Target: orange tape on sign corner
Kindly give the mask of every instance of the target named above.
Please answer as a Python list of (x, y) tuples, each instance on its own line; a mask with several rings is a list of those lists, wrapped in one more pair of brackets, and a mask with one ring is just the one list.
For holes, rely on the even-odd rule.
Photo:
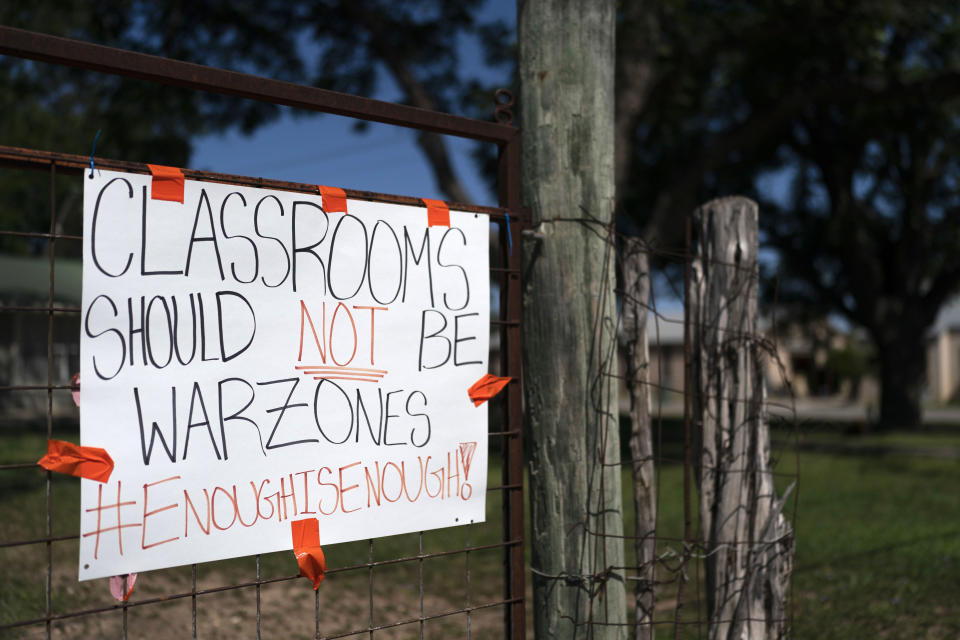
[(184, 177), (183, 173), (179, 168), (157, 165), (147, 164), (152, 176), (151, 195), (151, 199), (170, 201), (184, 203)]
[(336, 187), (330, 187), (319, 185), (317, 186), (322, 198), (322, 208), (326, 213), (339, 212), (348, 213), (346, 196), (344, 190)]
[(40, 459), (37, 464), (47, 470), (102, 482), (108, 481), (114, 467), (114, 462), (105, 450), (97, 447), (81, 446), (69, 442), (50, 439), (48, 443), (48, 453)]
[(428, 220), (428, 226), (441, 226), (450, 227), (450, 222), (449, 210), (448, 206), (444, 201), (421, 198), (427, 208)]
[(499, 377), (489, 374), (485, 374), (468, 389), (468, 393), (475, 406), (478, 406), (489, 400), (498, 394), (510, 381), (512, 377)]
[(293, 544), (293, 550), (300, 569), (300, 575), (306, 577), (312, 581), (314, 590), (318, 589), (325, 576), (326, 567), (324, 554), (319, 542), (319, 525), (317, 517), (291, 521), (291, 529)]

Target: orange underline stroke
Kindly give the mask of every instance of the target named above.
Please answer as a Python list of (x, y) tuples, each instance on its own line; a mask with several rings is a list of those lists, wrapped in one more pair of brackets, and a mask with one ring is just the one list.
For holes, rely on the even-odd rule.
[(344, 375), (349, 375), (362, 378), (381, 379), (383, 376), (379, 374), (369, 374), (347, 371), (342, 372), (304, 372), (304, 375), (320, 376), (321, 377)]
[(367, 372), (369, 372), (386, 374), (389, 371), (369, 368), (343, 367), (319, 366), (299, 366), (299, 365), (294, 368), (299, 370), (320, 371), (324, 370), (335, 371)]
[(378, 382), (380, 378), (364, 378), (344, 376), (334, 375), (328, 376), (314, 376), (314, 380), (350, 380), (357, 381), (374, 382)]
[[(315, 379), (348, 379), (343, 377), (343, 374), (317, 373), (306, 373), (303, 375), (311, 376)], [(384, 377), (362, 374), (355, 374), (349, 377), (349, 379), (360, 379), (372, 381), (380, 381)]]
[(380, 375), (346, 372), (339, 373), (323, 372), (304, 372), (304, 376), (312, 376), (317, 379), (321, 378), (334, 377), (348, 374), (359, 378), (373, 380), (381, 380), (384, 376)]
[(301, 372), (305, 375), (320, 374), (349, 374), (367, 377), (375, 377), (382, 378), (387, 373), (368, 373), (364, 370), (360, 369), (340, 368), (341, 369), (321, 368), (316, 369), (306, 369)]

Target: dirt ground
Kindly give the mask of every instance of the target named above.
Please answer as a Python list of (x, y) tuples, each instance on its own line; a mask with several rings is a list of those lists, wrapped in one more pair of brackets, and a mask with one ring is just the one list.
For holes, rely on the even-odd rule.
[[(260, 586), (260, 634), (262, 638), (373, 638), (385, 640), (420, 637), (420, 597), (417, 568), (413, 567), (379, 567), (374, 570), (372, 596), (374, 616), (371, 624), (371, 594), (369, 574), (365, 570), (329, 575), (315, 595), (308, 580), (300, 578)], [(191, 591), (190, 568), (145, 573), (139, 577), (125, 617), (128, 639), (169, 640), (193, 637), (192, 597), (136, 607), (138, 601)], [(257, 638), (257, 590), (254, 586), (197, 596), (197, 637), (207, 639)], [(499, 605), (470, 612), (444, 616), (423, 622), (423, 638), (502, 638), (503, 610)], [(115, 610), (55, 622), (52, 627), (52, 638), (122, 638), (123, 610)], [(434, 616), (460, 609), (466, 605), (466, 586), (451, 588), (451, 572), (436, 566), (444, 575), (437, 574), (427, 565), (424, 575), (423, 615)], [(69, 598), (82, 598), (86, 608), (114, 605), (105, 579), (80, 584), (66, 571), (54, 575), (54, 592)], [(232, 571), (208, 570), (198, 582), (198, 589), (210, 589), (246, 580)], [(471, 586), (471, 605), (476, 606), (499, 600), (499, 585)], [(43, 624), (13, 631), (13, 638), (45, 638)], [(388, 627), (370, 631), (370, 625)]]

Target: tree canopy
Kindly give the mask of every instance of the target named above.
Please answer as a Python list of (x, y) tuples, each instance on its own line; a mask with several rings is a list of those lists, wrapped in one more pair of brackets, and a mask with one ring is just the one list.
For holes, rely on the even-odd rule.
[[(617, 205), (622, 227), (675, 246), (681, 221), (697, 204), (715, 196), (742, 192), (761, 202), (762, 246), (775, 251), (779, 275), (777, 298), (825, 313), (839, 313), (869, 333), (877, 349), (883, 379), (882, 422), (893, 427), (918, 424), (926, 333), (943, 303), (960, 290), (958, 171), (957, 129), (960, 124), (960, 7), (947, 0), (822, 0), (798, 2), (697, 0), (669, 3), (624, 0), (618, 7), (616, 159)], [(1, 23), (367, 95), (389, 77), (410, 105), (482, 116), (489, 112), (490, 89), (460, 64), (458, 42), (467, 34), (482, 41), (490, 63), (509, 64), (514, 49), (509, 28), (485, 17), (482, 0), (453, 3), (412, 0), (330, 0), (308, 3), (153, 0), (52, 3), (41, 0), (0, 6)], [(188, 161), (192, 137), (234, 126), (249, 131), (279, 113), (268, 106), (11, 59), (0, 59), (0, 138), (7, 144), (87, 153), (99, 123), (113, 123), (97, 154), (182, 165)], [(441, 189), (452, 200), (468, 200), (440, 136), (422, 133), (417, 140)], [(6, 193), (16, 190), (26, 212), (42, 197), (0, 176)], [(3, 226), (16, 229), (26, 217), (5, 207)]]
[(960, 202), (958, 188), (958, 126), (960, 122), (960, 7), (951, 2), (854, 2), (699, 2), (646, 8), (658, 15), (652, 86), (631, 132), (632, 165), (623, 199), (623, 212), (670, 237), (666, 221), (679, 219), (699, 200), (740, 191), (760, 201), (764, 245), (776, 251), (779, 275), (776, 298), (821, 311), (839, 313), (868, 332), (878, 352), (882, 381), (881, 424), (899, 427), (919, 425), (926, 334), (944, 302), (960, 290)]
[[(458, 3), (378, 0), (331, 1), (314, 3), (152, 0), (53, 3), (42, 0), (30, 3), (8, 3), (0, 8), (0, 24), (368, 96), (390, 79), (402, 92), (403, 102), (423, 108), (476, 114), (479, 107), (489, 114), (492, 91), (480, 80), (461, 73), (458, 44), (464, 34), (471, 34), (487, 50), (487, 63), (502, 64), (511, 59), (512, 49), (495, 47), (509, 40), (507, 28), (497, 20), (479, 20), (483, 0), (468, 0)], [(97, 155), (178, 166), (188, 165), (194, 137), (233, 128), (249, 133), (281, 113), (275, 106), (0, 56), (0, 106), (4, 111), (0, 132), (4, 144), (83, 154), (89, 153), (97, 129), (106, 129), (97, 146)], [(44, 229), (46, 189), (6, 173), (0, 176), (0, 187), (18, 207), (0, 207), (0, 220), (7, 229), (29, 230)], [(453, 167), (442, 136), (423, 132), (417, 139), (440, 188), (451, 201), (470, 201)], [(4, 238), (3, 248), (20, 251), (36, 249), (35, 244)], [(65, 184), (63, 202), (76, 204), (76, 189)], [(69, 231), (77, 232), (80, 216), (64, 216)]]

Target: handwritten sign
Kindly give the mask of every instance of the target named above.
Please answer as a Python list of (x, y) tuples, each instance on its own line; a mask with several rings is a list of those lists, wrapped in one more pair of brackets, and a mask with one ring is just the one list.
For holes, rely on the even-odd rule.
[(484, 520), (487, 458), (487, 405), (474, 406), (466, 390), (487, 371), (489, 341), (488, 218), (482, 215), (451, 210), (448, 226), (429, 226), (426, 208), (348, 200), (348, 213), (323, 211), (321, 196), (193, 181), (185, 183), (182, 203), (151, 198), (151, 176), (102, 171), (84, 182), (84, 259), (81, 331), (81, 444), (106, 448), (116, 465), (108, 483), (81, 480), (80, 580), (291, 548), (290, 520), (317, 517), (322, 545), (456, 525)]

